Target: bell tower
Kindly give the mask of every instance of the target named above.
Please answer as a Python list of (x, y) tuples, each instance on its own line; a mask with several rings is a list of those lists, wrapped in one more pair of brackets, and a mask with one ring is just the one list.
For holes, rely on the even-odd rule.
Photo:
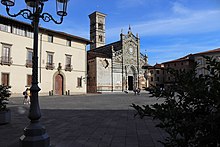
[(90, 21), (90, 39), (92, 42), (90, 45), (90, 50), (97, 48), (101, 46), (104, 46), (105, 44), (105, 20), (106, 14), (104, 14), (96, 11), (94, 12), (93, 13), (89, 15)]

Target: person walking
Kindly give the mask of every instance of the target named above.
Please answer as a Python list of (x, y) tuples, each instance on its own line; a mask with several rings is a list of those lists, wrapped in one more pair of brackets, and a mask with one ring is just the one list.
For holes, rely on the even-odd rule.
[(30, 104), (30, 94), (31, 96), (30, 90), (31, 89), (27, 88), (26, 89), (23, 93), (24, 97), (23, 104)]

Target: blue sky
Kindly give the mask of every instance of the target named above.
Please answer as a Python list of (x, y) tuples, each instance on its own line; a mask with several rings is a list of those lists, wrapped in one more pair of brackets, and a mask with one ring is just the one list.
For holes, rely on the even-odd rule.
[[(132, 31), (134, 34), (138, 33), (141, 41), (141, 51), (143, 54), (147, 53), (151, 65), (175, 59), (186, 55), (190, 53), (195, 53), (220, 47), (220, 0), (70, 0), (68, 7), (68, 14), (64, 19), (63, 24), (57, 25), (51, 22), (45, 24), (42, 20), (40, 24), (44, 27), (61, 31), (89, 39), (89, 20), (88, 15), (95, 11), (99, 11), (107, 14), (106, 21), (106, 44), (119, 40), (121, 31), (123, 28), (123, 33), (127, 33), (129, 25), (130, 23)], [(58, 19), (55, 14), (55, 0), (49, 0), (49, 2), (45, 3), (45, 12), (49, 12)], [(12, 12), (16, 12), (18, 9), (26, 7), (24, 1), (20, 0), (21, 1), (16, 0), (17, 4), (13, 7)], [(4, 7), (0, 4), (0, 14), (6, 15)], [(20, 16), (17, 19), (28, 22)]]

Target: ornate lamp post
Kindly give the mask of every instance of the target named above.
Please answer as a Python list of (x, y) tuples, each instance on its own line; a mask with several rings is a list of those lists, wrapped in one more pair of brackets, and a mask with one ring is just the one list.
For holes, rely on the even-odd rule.
[(33, 54), (32, 67), (32, 85), (30, 89), (31, 93), (31, 104), (30, 106), (28, 118), (30, 119), (30, 124), (26, 127), (24, 129), (24, 133), (25, 134), (20, 137), (20, 146), (23, 147), (49, 147), (50, 145), (50, 139), (47, 133), (46, 134), (46, 129), (41, 125), (39, 120), (41, 117), (41, 113), (39, 105), (38, 94), (41, 89), (39, 88), (38, 83), (38, 43), (39, 19), (41, 18), (43, 21), (48, 22), (52, 20), (53, 22), (57, 24), (61, 24), (63, 20), (63, 17), (67, 15), (66, 8), (67, 10), (67, 2), (70, 0), (56, 0), (57, 15), (61, 16), (60, 17), (60, 21), (56, 21), (49, 13), (43, 13), (43, 11), (44, 3), (48, 1), (49, 0), (25, 0), (25, 2), (28, 7), (28, 9), (24, 9), (19, 12), (16, 14), (11, 14), (10, 12), (10, 8), (15, 5), (15, 0), (1, 0), (1, 3), (6, 6), (6, 11), (9, 16), (14, 17), (21, 15), (26, 19), (28, 19), (32, 21), (32, 23), (34, 30)]

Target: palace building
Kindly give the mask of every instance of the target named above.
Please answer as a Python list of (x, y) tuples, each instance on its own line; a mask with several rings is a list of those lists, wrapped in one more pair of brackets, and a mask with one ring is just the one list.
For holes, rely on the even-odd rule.
[[(89, 40), (69, 34), (41, 27), (40, 26), (39, 31), (38, 65), (39, 69), (38, 77), (39, 83), (39, 87), (41, 88), (40, 95), (60, 95), (73, 94), (86, 93), (86, 69), (87, 69), (86, 65), (87, 61), (86, 52), (86, 47), (90, 42)], [(11, 87), (12, 95), (21, 95), (26, 88), (31, 86), (32, 76), (32, 66), (33, 44), (33, 28), (30, 24), (26, 23), (0, 15), (0, 61), (0, 70), (1, 84), (10, 85)]]
[(133, 35), (130, 26), (127, 34), (120, 33), (120, 40), (106, 45), (105, 40), (106, 40), (105, 33), (105, 21), (106, 15), (97, 11), (89, 15), (90, 21), (90, 39), (92, 42), (90, 45), (90, 49), (87, 53), (87, 68), (88, 72), (87, 83), (87, 91), (90, 92), (126, 91), (133, 90), (138, 88), (142, 89), (146, 87), (146, 80), (144, 76), (145, 69), (141, 69), (143, 65), (147, 64), (147, 57), (140, 53), (140, 39), (138, 35)]

